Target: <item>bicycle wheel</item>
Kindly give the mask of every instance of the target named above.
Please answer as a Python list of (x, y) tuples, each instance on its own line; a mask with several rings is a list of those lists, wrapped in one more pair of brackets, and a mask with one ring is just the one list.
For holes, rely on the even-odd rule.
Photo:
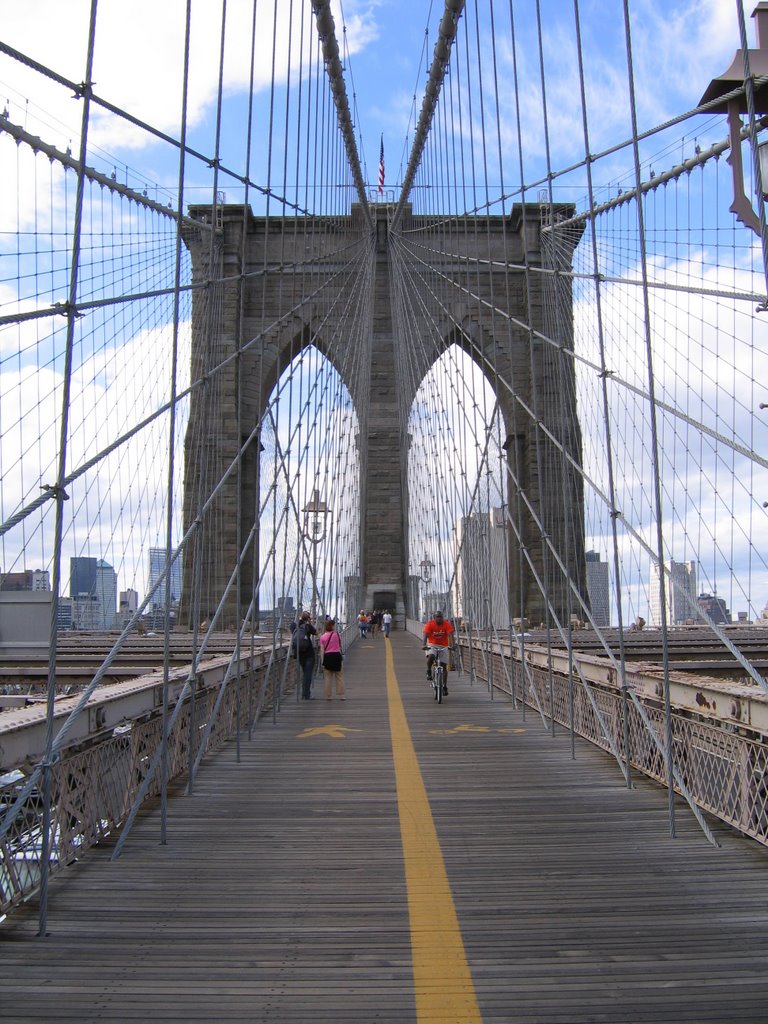
[(436, 692), (435, 696), (438, 703), (442, 704), (444, 686), (445, 668), (441, 662), (437, 662), (435, 673), (436, 687)]

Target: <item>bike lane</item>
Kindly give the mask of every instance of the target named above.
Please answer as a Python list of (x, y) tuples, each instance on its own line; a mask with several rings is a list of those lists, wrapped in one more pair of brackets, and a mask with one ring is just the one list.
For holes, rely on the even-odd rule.
[(451, 1021), (457, 1024), (478, 1024), (482, 1021), (441, 849), (421, 771), (408, 724), (395, 670), (391, 642), (386, 644), (386, 673), (389, 716), (407, 891), (417, 1021)]

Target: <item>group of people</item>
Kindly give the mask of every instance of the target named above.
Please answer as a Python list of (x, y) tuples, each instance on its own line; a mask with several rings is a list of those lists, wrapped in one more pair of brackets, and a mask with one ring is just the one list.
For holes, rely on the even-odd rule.
[[(343, 659), (341, 639), (334, 618), (326, 618), (324, 625), (324, 630), (318, 640), (322, 663), (324, 679), (324, 696), (327, 701), (333, 700), (334, 686), (336, 697), (341, 700), (346, 700), (343, 671)], [(303, 611), (295, 627), (291, 643), (291, 653), (298, 661), (301, 672), (302, 684), (301, 696), (303, 700), (313, 699), (311, 691), (316, 662), (315, 645), (314, 637), (318, 635), (317, 630), (308, 611)]]
[(358, 616), (357, 621), (361, 638), (375, 638), (377, 632), (381, 631), (387, 638), (390, 634), (392, 623), (392, 616), (389, 609), (384, 610), (376, 609), (369, 612), (361, 610)]
[[(301, 699), (312, 700), (312, 685), (316, 664), (316, 642), (319, 648), (324, 678), (324, 695), (326, 700), (332, 700), (334, 692), (338, 699), (346, 700), (343, 670), (343, 656), (341, 638), (333, 618), (326, 618), (323, 632), (319, 636), (309, 611), (303, 611), (297, 622), (292, 624), (291, 656), (297, 659), (301, 673)], [(361, 611), (358, 620), (362, 636), (375, 635), (379, 629), (389, 637), (392, 621), (391, 611), (387, 610), (368, 613)]]
[[(343, 671), (343, 657), (341, 639), (334, 618), (326, 618), (323, 632), (317, 640), (322, 660), (325, 700), (332, 701), (334, 688), (337, 699), (346, 700)], [(319, 635), (309, 612), (304, 610), (295, 625), (291, 642), (291, 653), (298, 661), (301, 670), (302, 686), (301, 696), (303, 700), (313, 699), (311, 691), (316, 661), (315, 638)], [(449, 655), (454, 629), (450, 621), (444, 617), (442, 611), (437, 611), (423, 627), (423, 648), (427, 654), (427, 676), (431, 678), (433, 667), (438, 659), (448, 667), (450, 662)], [(389, 610), (368, 616), (362, 609), (358, 618), (361, 636), (367, 636), (374, 616), (379, 615), (371, 635), (380, 627), (385, 636), (389, 636), (392, 620)], [(444, 694), (448, 692), (446, 683), (443, 688)]]

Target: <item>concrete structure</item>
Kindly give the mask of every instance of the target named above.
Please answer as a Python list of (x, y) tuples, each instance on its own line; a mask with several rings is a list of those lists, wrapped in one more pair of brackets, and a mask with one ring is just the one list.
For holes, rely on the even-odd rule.
[(22, 571), (4, 573), (0, 574), (0, 592), (16, 592), (31, 591), (33, 588), (33, 579), (31, 570), (24, 570)]
[(0, 658), (10, 658), (45, 654), (49, 650), (52, 608), (52, 591), (27, 591), (0, 592)]
[(77, 630), (90, 631), (103, 629), (103, 621), (102, 606), (95, 594), (80, 594), (69, 599), (71, 610), (71, 628)]
[(139, 602), (139, 596), (137, 591), (132, 589), (120, 592), (117, 616), (117, 622), (120, 627), (124, 626), (137, 611)]
[[(289, 628), (289, 624), (296, 621), (299, 610), (294, 604), (293, 597), (289, 596), (278, 598), (275, 609), (261, 609), (260, 617), (258, 628), (269, 631), (279, 628), (285, 629)], [(320, 622), (317, 627), (320, 628)]]
[[(360, 579), (355, 607), (391, 607), (397, 623), (408, 613), (409, 586), (406, 475), (408, 442), (402, 411), (411, 407), (417, 386), (437, 359), (454, 343), (495, 371), (494, 387), (506, 428), (510, 519), (508, 588), (511, 615), (543, 621), (549, 607), (566, 616), (569, 583), (557, 565), (558, 557), (574, 581), (586, 591), (582, 522), (583, 486), (571, 463), (581, 463), (581, 435), (576, 413), (573, 364), (539, 335), (555, 340), (561, 353), (573, 348), (570, 285), (566, 274), (525, 275), (524, 265), (566, 270), (583, 228), (570, 226), (555, 236), (558, 215), (571, 213), (571, 207), (514, 206), (507, 217), (478, 217), (446, 241), (438, 227), (406, 210), (398, 226), (398, 256), (394, 258), (388, 235), (391, 206), (373, 206), (374, 239), (360, 206), (353, 204), (351, 214), (320, 225), (316, 219), (255, 217), (241, 206), (218, 207), (211, 241), (212, 207), (192, 207), (189, 214), (206, 228), (184, 227), (195, 283), (207, 285), (194, 291), (192, 379), (205, 379), (205, 386), (193, 390), (185, 446), (184, 531), (192, 524), (202, 503), (247, 441), (238, 478), (233, 472), (219, 492), (186, 555), (181, 623), (192, 624), (195, 564), (200, 578), (198, 614), (203, 619), (214, 609), (236, 562), (238, 526), (234, 509), (241, 508), (240, 537), (248, 536), (259, 494), (259, 443), (253, 436), (279, 375), (305, 346), (314, 345), (331, 361), (349, 390), (360, 427), (358, 442), (361, 469)], [(475, 297), (459, 291), (448, 311), (431, 293), (417, 296), (425, 317), (419, 347), (409, 352), (411, 380), (401, 378), (395, 356), (401, 341), (398, 300), (414, 283), (404, 271), (408, 237), (417, 232), (420, 246), (457, 253), (445, 259), (441, 271), (460, 280), (466, 259), (484, 262)], [(373, 300), (366, 337), (350, 338), (326, 314), (321, 323), (311, 297), (317, 290), (318, 274), (331, 275), (323, 260), (330, 236), (334, 250), (358, 247)], [(243, 617), (252, 590), (252, 558), (241, 569), (243, 605), (238, 612), (230, 601), (222, 623), (230, 626)], [(362, 346), (371, 353), (362, 374), (352, 356)], [(535, 413), (535, 419), (520, 416), (515, 396)], [(350, 287), (344, 274), (325, 291)], [(511, 317), (494, 312), (506, 299)], [(225, 369), (209, 376), (208, 370), (228, 360)], [(238, 342), (247, 349), (235, 360)], [(560, 289), (555, 302), (546, 289)], [(241, 437), (237, 436), (238, 393)]]
[(32, 589), (36, 591), (51, 591), (50, 576), (48, 570), (33, 570), (33, 584)]

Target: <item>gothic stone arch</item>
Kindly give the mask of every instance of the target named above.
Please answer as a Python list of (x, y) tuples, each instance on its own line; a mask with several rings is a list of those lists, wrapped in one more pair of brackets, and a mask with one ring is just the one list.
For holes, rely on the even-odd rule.
[[(546, 621), (548, 604), (564, 622), (573, 602), (568, 578), (575, 581), (583, 599), (587, 601), (583, 527), (583, 485), (577, 468), (581, 465), (581, 434), (577, 416), (573, 348), (572, 293), (569, 272), (572, 254), (581, 236), (581, 227), (558, 230), (557, 221), (572, 214), (571, 206), (543, 207), (515, 205), (508, 216), (465, 217), (448, 240), (442, 223), (433, 228), (428, 219), (407, 215), (403, 218), (401, 247), (423, 261), (426, 253), (451, 251), (452, 257), (444, 257), (437, 270), (453, 283), (453, 302), (422, 294), (418, 304), (425, 311), (422, 342), (410, 356), (419, 365), (419, 382), (449, 345), (458, 344), (482, 369), (497, 398), (505, 425), (508, 470), (507, 505), (515, 527), (508, 528), (509, 602), (512, 617), (526, 617), (533, 625)], [(403, 274), (394, 291), (411, 289), (413, 279)]]
[[(361, 426), (361, 602), (373, 606), (376, 594), (395, 595), (395, 615), (402, 619), (407, 612), (408, 544), (402, 402), (412, 400), (413, 381), (398, 380), (398, 296), (414, 284), (391, 257), (386, 223), (391, 210), (384, 204), (374, 207), (375, 238), (371, 238), (360, 208), (354, 205), (349, 217), (319, 223), (317, 218), (254, 217), (248, 207), (220, 207), (216, 231), (187, 229), (184, 237), (192, 256), (194, 283), (209, 282), (193, 296), (192, 379), (205, 381), (193, 391), (186, 443), (184, 529), (194, 521), (201, 493), (207, 495), (239, 448), (234, 416), (238, 360), (233, 358), (241, 343), (240, 386), (244, 438), (253, 432), (279, 374), (302, 347), (314, 342), (338, 370), (349, 391)], [(573, 343), (572, 308), (569, 279), (565, 276), (524, 273), (524, 267), (551, 266), (547, 251), (556, 251), (563, 270), (581, 234), (577, 229), (562, 245), (547, 247), (540, 206), (515, 206), (508, 216), (466, 217), (450, 241), (452, 256), (442, 258), (441, 273), (456, 282), (449, 307), (428, 293), (419, 297), (425, 315), (420, 345), (414, 356), (423, 376), (452, 340), (494, 367), (495, 387), (508, 431), (507, 452), (510, 469), (509, 508), (519, 508), (517, 488), (525, 495), (519, 536), (526, 556), (510, 530), (510, 608), (535, 623), (544, 619), (547, 608), (535, 576), (546, 584), (555, 610), (563, 616), (568, 606), (567, 583), (543, 541), (535, 519), (544, 522), (551, 546), (577, 579), (583, 581), (583, 498), (577, 472), (567, 469), (548, 435), (558, 438), (578, 466), (582, 454), (576, 410), (573, 361), (561, 356)], [(311, 300), (330, 234), (335, 246), (360, 242), (373, 290), (369, 375), (349, 374), (348, 343)], [(237, 523), (229, 510), (237, 508), (236, 477), (231, 476), (217, 501), (221, 513), (200, 526), (197, 541), (201, 581), (208, 603), (221, 593), (235, 563)], [(401, 249), (446, 249), (444, 233), (407, 209), (399, 227)], [(259, 457), (257, 441), (246, 451), (241, 478), (242, 529), (250, 528), (258, 492)], [(194, 579), (191, 554), (185, 559), (183, 613), (191, 619)], [(203, 431), (200, 426), (223, 409), (232, 410), (227, 422)], [(210, 225), (213, 209), (199, 206), (189, 210), (192, 217)], [(224, 624), (233, 626), (243, 614), (230, 602)], [(544, 292), (555, 279), (560, 292), (554, 307)], [(249, 568), (243, 576), (243, 592), (250, 598)], [(226, 359), (231, 359), (223, 371), (206, 376)], [(535, 418), (521, 415), (524, 406), (535, 411)]]
[[(344, 277), (326, 285), (324, 307), (312, 298), (318, 287), (318, 273), (328, 273), (322, 258), (329, 243), (334, 249), (365, 237), (363, 216), (358, 212), (342, 221), (319, 222), (316, 218), (255, 217), (248, 206), (234, 205), (217, 208), (215, 222), (211, 206), (191, 206), (190, 217), (202, 227), (185, 226), (184, 239), (193, 260), (192, 380), (200, 382), (192, 392), (185, 448), (184, 532), (194, 523), (201, 507), (245, 443), (240, 476), (241, 539), (249, 536), (259, 496), (260, 449), (258, 428), (274, 386), (285, 368), (305, 348), (313, 344), (336, 368), (350, 393), (359, 420), (363, 397), (360, 383), (350, 372), (349, 345), (334, 314), (334, 287), (343, 300)], [(237, 562), (238, 477), (231, 473), (196, 530), (194, 543), (185, 554), (181, 620), (190, 626), (196, 614), (205, 619), (213, 612)], [(241, 621), (251, 599), (254, 557), (243, 562), (241, 579), (242, 607), (236, 610), (234, 598), (226, 604), (222, 625), (231, 628)], [(240, 397), (240, 438), (237, 429), (238, 393)], [(197, 610), (193, 595), (200, 593)]]

